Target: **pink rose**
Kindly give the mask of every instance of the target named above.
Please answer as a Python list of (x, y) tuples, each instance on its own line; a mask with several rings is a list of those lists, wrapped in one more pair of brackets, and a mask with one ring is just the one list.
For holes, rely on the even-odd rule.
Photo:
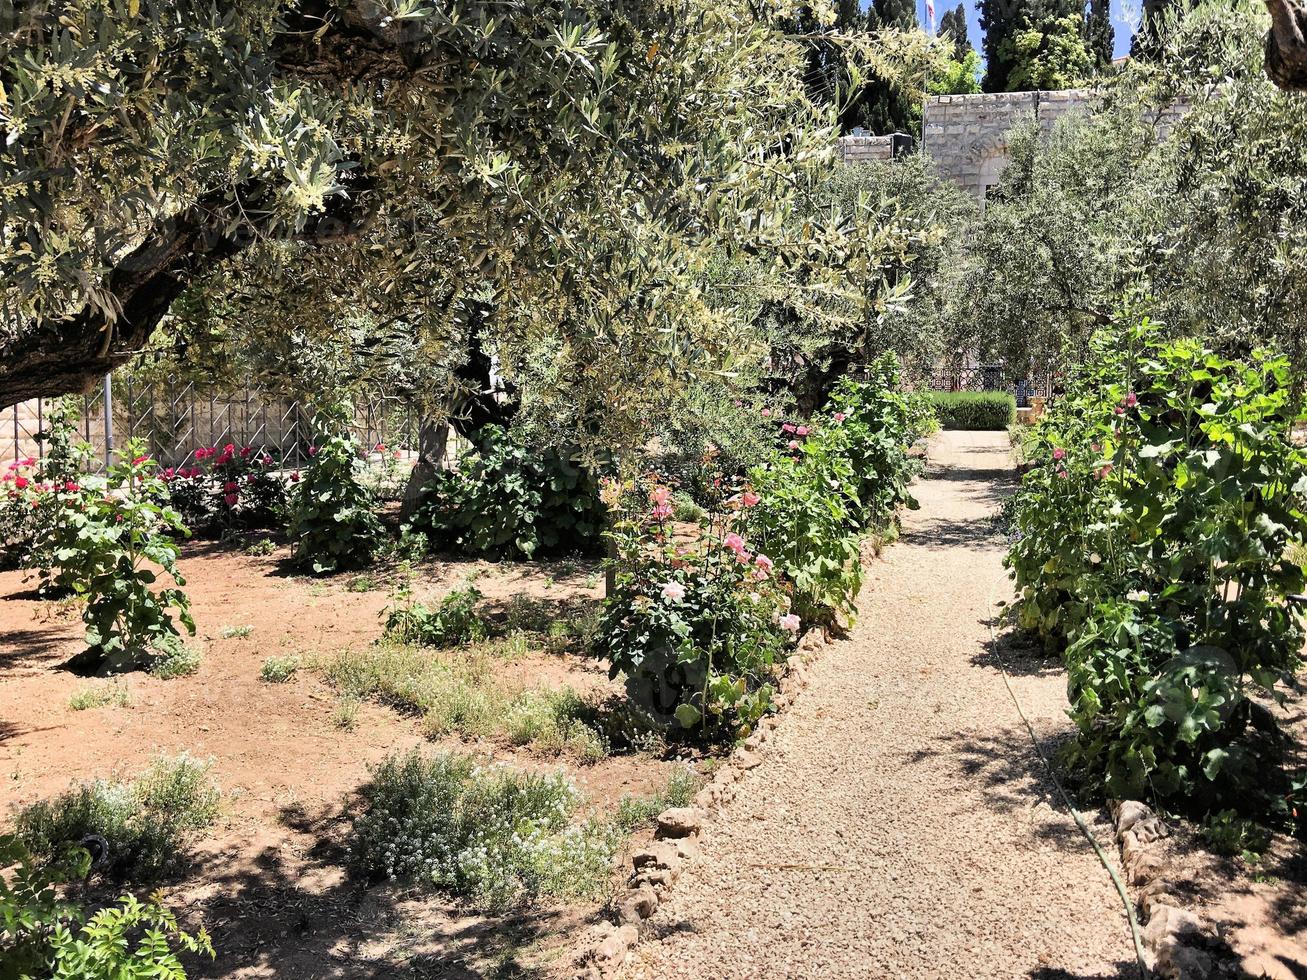
[(774, 561), (764, 554), (760, 553), (755, 557), (755, 563), (759, 569), (766, 573), (771, 572), (774, 567)]
[(751, 491), (746, 491), (742, 494), (741, 501), (746, 508), (751, 508), (759, 504), (761, 499), (759, 495)]
[(791, 613), (781, 617), (779, 622), (781, 627), (785, 630), (795, 634), (799, 632), (801, 625), (800, 618), (796, 615)]
[(767, 408), (763, 408), (760, 413), (763, 418), (770, 418), (772, 414), (771, 410)]
[(790, 450), (796, 450), (800, 448), (800, 443), (795, 440), (791, 440), (787, 445)]
[(724, 538), (723, 543), (724, 547), (733, 552), (738, 556), (744, 553), (746, 549), (745, 541), (738, 533), (732, 532)]
[(837, 412), (833, 417), (835, 422), (840, 423), (844, 421), (847, 417), (845, 413)]
[(663, 585), (661, 592), (663, 597), (673, 602), (680, 602), (684, 600), (686, 593), (686, 589), (684, 585), (678, 582), (671, 581)]
[(795, 429), (795, 433), (799, 436), (802, 437), (806, 436), (809, 432), (809, 427), (800, 425)]
[(1066, 454), (1065, 450), (1061, 448), (1056, 448), (1053, 453), (1053, 458), (1056, 460), (1061, 460), (1065, 458)]

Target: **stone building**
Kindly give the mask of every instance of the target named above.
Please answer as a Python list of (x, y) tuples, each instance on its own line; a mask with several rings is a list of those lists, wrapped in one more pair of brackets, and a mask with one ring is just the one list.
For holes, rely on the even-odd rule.
[[(941, 175), (952, 180), (983, 203), (990, 189), (996, 184), (1008, 162), (1007, 135), (1016, 126), (1036, 119), (1042, 132), (1049, 133), (1058, 120), (1070, 113), (1089, 111), (1096, 96), (1090, 88), (1070, 90), (934, 96), (927, 98), (923, 106), (922, 151), (931, 158)], [(1161, 111), (1152, 122), (1164, 136), (1184, 110), (1184, 105), (1179, 103)]]

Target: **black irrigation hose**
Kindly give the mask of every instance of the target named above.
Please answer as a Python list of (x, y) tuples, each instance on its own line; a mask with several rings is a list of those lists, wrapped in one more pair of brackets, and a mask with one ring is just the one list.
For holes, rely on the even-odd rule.
[[(990, 616), (988, 623), (991, 651), (998, 665), (1006, 689), (1028, 733), (1033, 746), (1065, 805), (1081, 833), (1089, 843), (1114, 884), (1127, 915), (1141, 980), (1150, 980), (1151, 975), (1145, 963), (1143, 948), (1134, 906), (1123, 883), (1079, 811), (1072, 802), (1039, 744), (1037, 736), (1012, 687), (1004, 661), (999, 652), (999, 647), (995, 626), (995, 609), (994, 594), (998, 587), (997, 582), (990, 592), (989, 603)], [(1007, 579), (1005, 574), (1000, 581)]]

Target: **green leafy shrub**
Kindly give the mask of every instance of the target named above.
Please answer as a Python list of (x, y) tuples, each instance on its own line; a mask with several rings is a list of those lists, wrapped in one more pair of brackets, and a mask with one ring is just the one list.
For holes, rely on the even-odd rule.
[(493, 558), (530, 557), (594, 551), (601, 541), (602, 519), (595, 477), (556, 450), (541, 450), (522, 444), (501, 427), (491, 425), (476, 434), (476, 452), (452, 469), (438, 473), (422, 492), (422, 497), (407, 530), (426, 535), (433, 549)]
[(469, 898), (482, 905), (499, 908), (539, 896), (565, 897), (594, 894), (606, 879), (617, 839), (610, 829), (594, 822), (573, 824), (569, 821), (580, 799), (563, 775), (523, 773), (504, 767), (480, 768), (467, 756), (448, 754), (425, 756), (416, 752), (389, 757), (374, 770), (372, 780), (362, 793), (367, 808), (354, 819), (350, 853), (352, 866), (366, 878), (416, 881)]
[(17, 813), (15, 831), (32, 854), (43, 860), (55, 859), (69, 844), (76, 845), (92, 834), (103, 838), (108, 848), (99, 865), (98, 871), (114, 881), (154, 881), (172, 872), (182, 864), (187, 838), (216, 820), (220, 796), (209, 777), (210, 765), (183, 754), (175, 758), (159, 757), (141, 777), (130, 784), (112, 780), (98, 780), (77, 786), (52, 800), (35, 803)]
[(264, 660), (260, 673), (261, 680), (270, 683), (284, 683), (290, 680), (298, 670), (300, 665), (300, 658), (296, 656), (285, 656), (281, 657), (270, 657)]
[(292, 492), (290, 533), (295, 564), (315, 574), (323, 574), (362, 566), (371, 561), (382, 540), (382, 528), (375, 512), (375, 499), (360, 479), (362, 463), (351, 439), (345, 434), (350, 417), (349, 405), (337, 403), (319, 409), (314, 421), (319, 433), (316, 444), (309, 449), (313, 460)]
[(860, 540), (867, 530), (882, 532), (895, 518), (897, 508), (917, 506), (908, 489), (920, 466), (906, 451), (931, 421), (921, 410), (921, 399), (900, 392), (897, 361), (889, 354), (873, 364), (865, 381), (842, 379), (836, 386), (826, 410), (805, 424), (785, 423), (780, 427), (787, 451), (767, 466), (750, 471), (750, 480), (760, 502), (749, 513), (748, 527), (751, 538), (775, 560), (780, 571), (794, 586), (794, 611), (808, 623), (830, 622), (837, 612), (851, 618), (861, 582)]
[(210, 940), (203, 927), (193, 936), (180, 929), (174, 915), (162, 905), (158, 894), (143, 902), (127, 894), (115, 904), (98, 909), (87, 921), (84, 909), (59, 897), (59, 886), (83, 880), (91, 866), (91, 855), (84, 849), (73, 846), (51, 860), (37, 862), (16, 835), (0, 835), (0, 867), (9, 868), (9, 879), (0, 878), (0, 980), (25, 980), (36, 977), (60, 980), (186, 980), (186, 971), (172, 947), (194, 954), (215, 955)]
[(396, 642), (436, 647), (449, 647), (484, 641), (489, 635), (488, 627), (475, 608), (484, 596), (475, 586), (469, 585), (462, 589), (453, 590), (444, 597), (436, 609), (432, 610), (423, 604), (412, 602), (407, 587), (401, 591), (398, 603), (387, 611), (385, 637)]
[(1262, 807), (1287, 819), (1291, 787), (1278, 766), (1281, 738), (1258, 696), (1274, 697), (1279, 683), (1299, 670), (1304, 636), (1303, 617), (1286, 598), (1303, 590), (1304, 570), (1285, 557), (1289, 545), (1307, 538), (1307, 455), (1290, 440), (1295, 413), (1286, 362), (1259, 354), (1231, 361), (1192, 341), (1165, 341), (1156, 326), (1147, 322), (1099, 332), (1083, 367), (1070, 379), (1067, 396), (1038, 424), (1030, 450), (1033, 467), (1024, 477), (1013, 515), (1013, 541), (1007, 560), (1019, 592), (1010, 615), (1064, 654), (1073, 717), (1081, 733), (1067, 759), (1101, 781), (1114, 797), (1152, 795), (1202, 813), (1213, 809)]
[(203, 927), (195, 936), (185, 933), (155, 895), (146, 903), (126, 894), (117, 904), (101, 908), (82, 926), (86, 914), (80, 907), (59, 897), (59, 886), (83, 880), (90, 868), (91, 854), (79, 847), (72, 847), (51, 859), (38, 862), (15, 835), (0, 835), (0, 867), (10, 869), (8, 880), (0, 877), (0, 977), (4, 980), (39, 977), (55, 980), (185, 980), (187, 974), (172, 947), (177, 945), (184, 952), (213, 956), (213, 947)]
[[(718, 517), (693, 546), (670, 543), (670, 490), (656, 486), (646, 494), (614, 484), (605, 490), (617, 516), (612, 534), (622, 564), (614, 593), (606, 600), (594, 652), (610, 661), (610, 676), (623, 675), (629, 699), (658, 725), (698, 731), (711, 737), (748, 732), (770, 706), (774, 668), (789, 637), (797, 633), (800, 621), (788, 611), (788, 598), (773, 572), (774, 562), (767, 554), (753, 552), (735, 528), (739, 519)], [(740, 494), (741, 508), (758, 504), (750, 490)]]
[(1014, 395), (998, 392), (960, 392), (934, 392), (931, 397), (933, 407), (942, 428), (957, 430), (1005, 430), (1014, 422), (1016, 415), (1016, 403)]
[[(86, 599), (83, 615), (88, 649), (79, 659), (83, 667), (103, 673), (142, 668), (183, 646), (172, 612), (191, 635), (195, 630), (177, 561), (180, 552), (175, 539), (188, 533), (176, 511), (157, 502), (165, 496), (156, 463), (142, 452), (142, 444), (132, 442), (104, 478), (87, 478), (83, 484), (71, 482), (46, 490), (54, 513), (39, 545), (58, 569), (42, 568), (43, 578)], [(176, 587), (154, 591), (158, 568), (174, 580)]]

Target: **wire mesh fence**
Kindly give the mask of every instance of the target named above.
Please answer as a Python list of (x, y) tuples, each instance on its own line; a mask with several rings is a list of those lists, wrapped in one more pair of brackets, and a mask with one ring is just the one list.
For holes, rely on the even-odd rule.
[[(254, 389), (234, 393), (204, 390), (191, 381), (170, 379), (160, 382), (139, 382), (128, 376), (113, 376), (81, 398), (78, 428), (81, 438), (91, 446), (97, 467), (102, 468), (113, 453), (135, 439), (143, 440), (152, 456), (167, 466), (186, 466), (200, 447), (249, 446), (271, 455), (280, 467), (300, 467), (307, 463), (313, 439), (312, 410), (299, 402)], [(353, 433), (359, 444), (370, 449), (379, 444), (395, 449), (416, 450), (421, 419), (415, 409), (402, 399), (382, 392), (356, 399)], [(52, 403), (45, 399), (26, 402), (0, 410), (0, 462), (42, 455)]]
[(1051, 387), (1050, 378), (1045, 374), (1039, 373), (1026, 377), (1016, 377), (1013, 371), (1001, 363), (981, 365), (961, 366), (936, 369), (930, 378), (930, 388), (941, 391), (1003, 391), (1016, 394), (1020, 402), (1023, 397), (1048, 397)]

